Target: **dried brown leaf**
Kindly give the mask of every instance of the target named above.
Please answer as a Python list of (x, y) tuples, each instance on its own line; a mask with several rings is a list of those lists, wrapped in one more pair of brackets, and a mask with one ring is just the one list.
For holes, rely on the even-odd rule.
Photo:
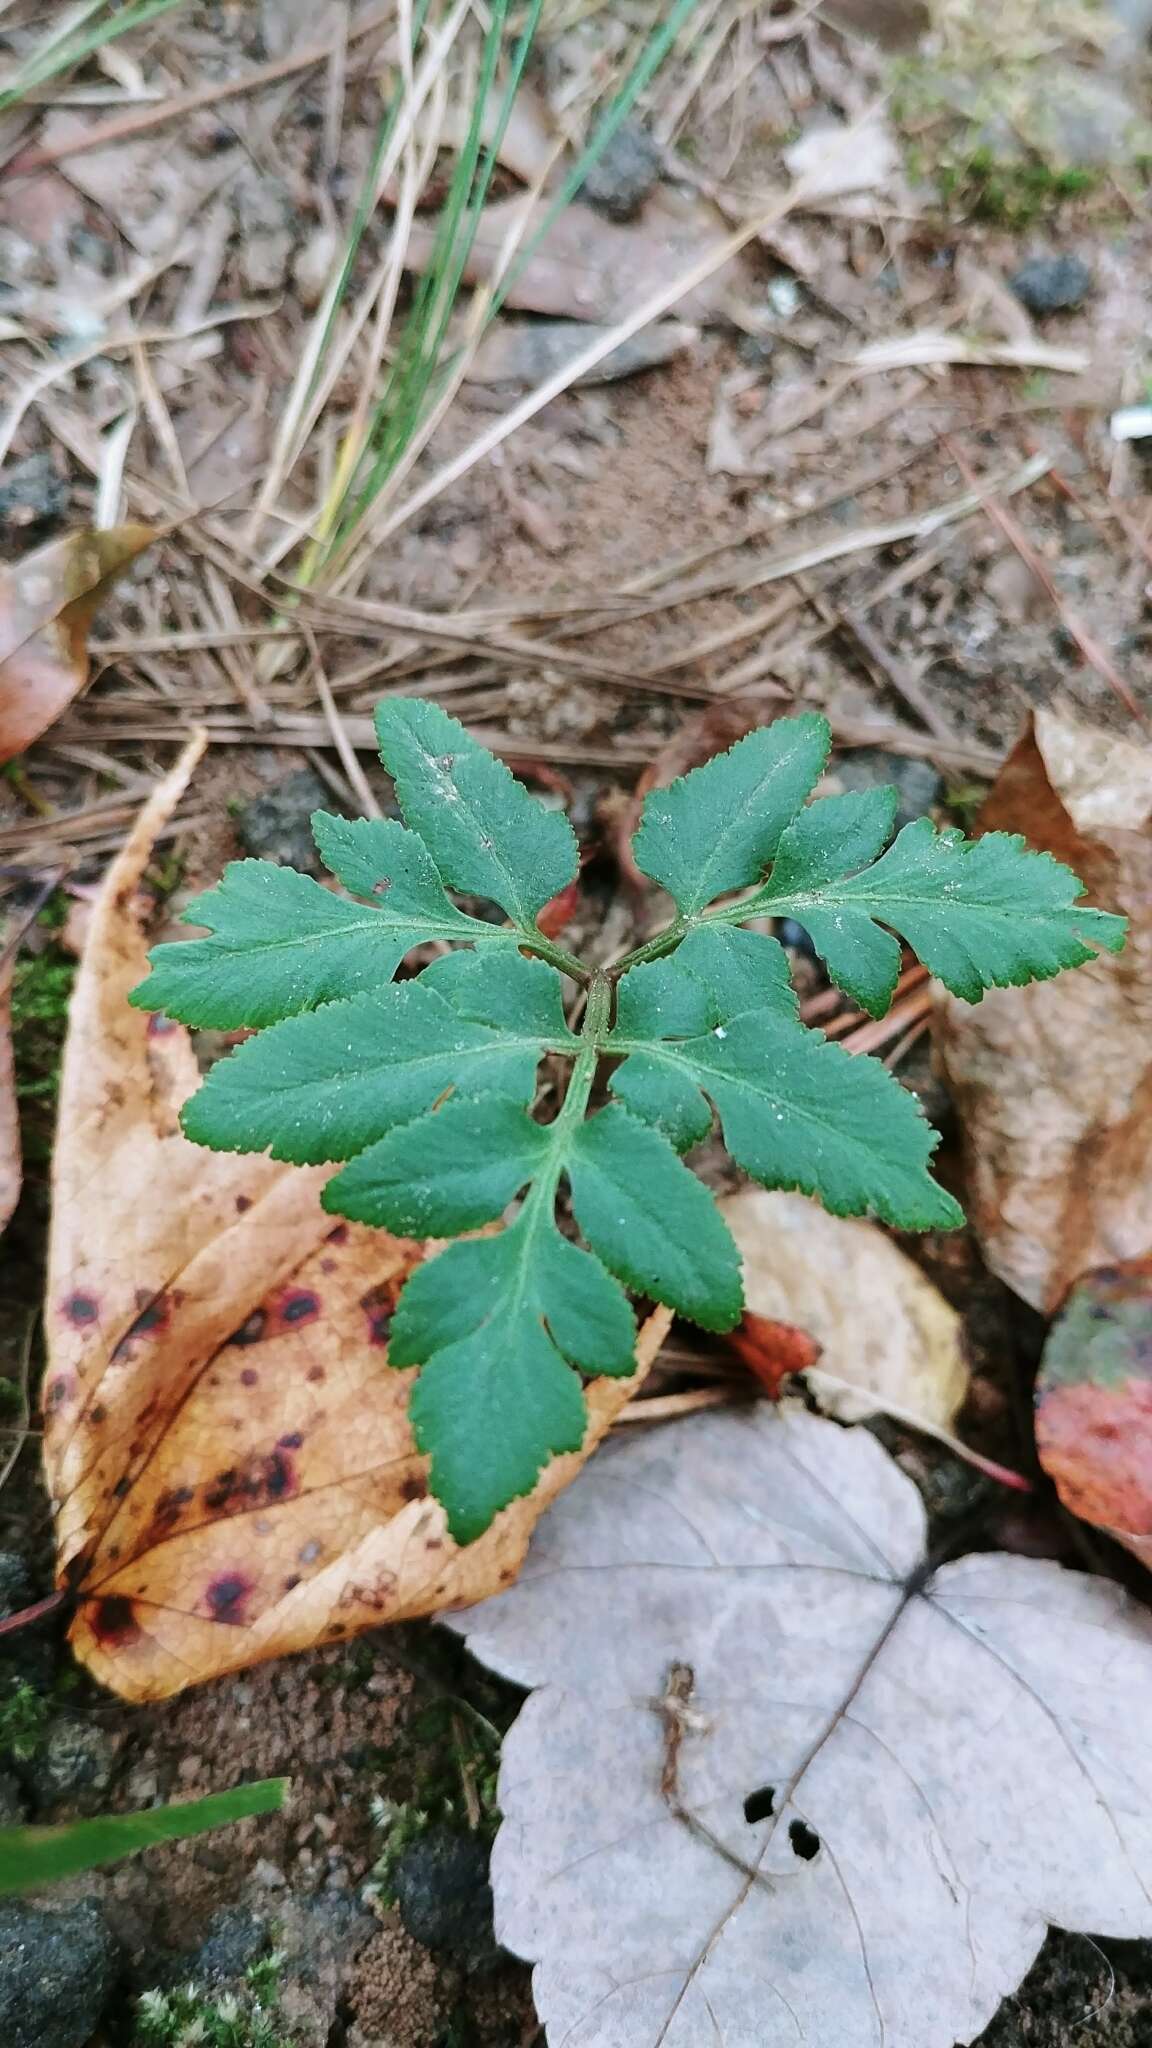
[(1092, 903), (1130, 915), (1129, 944), (1120, 955), (1100, 955), (1075, 973), (1025, 989), (991, 991), (976, 1008), (940, 992), (937, 1003), (936, 1042), (964, 1130), (968, 1173), (968, 1210), (992, 1268), (1034, 1307), (1052, 1311), (1078, 1277), (1095, 1268), (1152, 1251), (1152, 756), (1146, 746), (1039, 711), (1007, 761), (980, 816), (983, 827), (1025, 832), (1031, 845), (1054, 853), (1081, 877)]
[(1116, 1584), (1031, 1558), (984, 1552), (934, 1566), (917, 1489), (867, 1432), (763, 1404), (620, 1433), (538, 1529), (519, 1585), (452, 1624), (483, 1662), (532, 1693), (503, 1743), (492, 1879), (499, 1941), (534, 1965), (533, 1994), (551, 2048), (949, 2048), (975, 2039), (1036, 1958), (1046, 1924), (1129, 1939), (1152, 1933), (1152, 1757), (1144, 1728), (1152, 1669), (1152, 1620)]
[(815, 1202), (794, 1193), (747, 1188), (722, 1201), (720, 1207), (742, 1255), (746, 1303), (756, 1316), (801, 1329), (819, 1350), (801, 1366), (826, 1411), (850, 1421), (895, 1408), (918, 1416), (931, 1429), (950, 1429), (968, 1392), (968, 1372), (962, 1349), (959, 1318), (927, 1278), (874, 1222), (832, 1216)]
[(51, 542), (0, 573), (0, 763), (20, 754), (54, 722), (83, 688), (88, 678), (87, 633), (94, 613), (111, 583), (156, 537), (155, 529), (141, 524), (128, 524), (104, 530), (84, 529)]
[(62, 1074), (46, 1313), (45, 1466), (57, 1522), (58, 1580), (77, 1600), (70, 1636), (79, 1659), (104, 1683), (133, 1700), (161, 1698), (219, 1672), (487, 1595), (514, 1578), (539, 1511), (568, 1482), (630, 1395), (662, 1339), (667, 1319), (655, 1314), (642, 1332), (636, 1378), (593, 1382), (584, 1449), (547, 1467), (531, 1497), (512, 1504), (475, 1545), (455, 1547), (406, 1422), (410, 1374), (386, 1368), (387, 1328), (398, 1290), (426, 1247), (334, 1221), (318, 1200), (328, 1169), (292, 1169), (262, 1157), (216, 1156), (187, 1142), (177, 1126), (178, 1109), (199, 1078), (189, 1034), (162, 1016), (147, 1017), (124, 1000), (144, 971), (146, 947), (135, 892), (160, 827), (172, 813), (195, 765), (200, 739), (152, 798), (104, 883), (79, 971)]

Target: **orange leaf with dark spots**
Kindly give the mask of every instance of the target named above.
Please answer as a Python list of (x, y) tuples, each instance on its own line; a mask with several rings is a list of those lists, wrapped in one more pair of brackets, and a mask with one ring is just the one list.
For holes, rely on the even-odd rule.
[[(45, 1326), (49, 1357), (43, 1389), (45, 1466), (56, 1517), (59, 1583), (76, 1600), (70, 1638), (81, 1661), (104, 1683), (132, 1700), (158, 1699), (221, 1672), (490, 1595), (515, 1578), (537, 1515), (574, 1475), (638, 1382), (599, 1378), (588, 1388), (589, 1426), (582, 1452), (552, 1461), (529, 1498), (512, 1503), (479, 1541), (461, 1550), (452, 1542), (407, 1425), (410, 1374), (386, 1366), (388, 1323), (403, 1280), (426, 1253), (423, 1245), (334, 1220), (318, 1203), (329, 1168), (294, 1168), (260, 1157), (210, 1154), (182, 1137), (177, 1111), (200, 1077), (186, 1030), (129, 1007), (125, 997), (144, 972), (146, 947), (136, 890), (158, 831), (177, 805), (204, 741), (196, 741), (150, 801), (98, 897), (77, 979), (62, 1075)], [(641, 1333), (639, 1376), (658, 1348), (668, 1320), (660, 1311)]]
[(113, 581), (157, 536), (153, 527), (131, 523), (103, 530), (84, 529), (51, 542), (0, 572), (0, 763), (22, 753), (62, 714), (88, 680), (87, 633), (96, 609)]
[(1047, 1339), (1036, 1389), (1036, 1434), (1039, 1457), (1067, 1509), (1105, 1531), (1152, 1567), (1152, 1257), (1095, 1270), (1074, 1288)]

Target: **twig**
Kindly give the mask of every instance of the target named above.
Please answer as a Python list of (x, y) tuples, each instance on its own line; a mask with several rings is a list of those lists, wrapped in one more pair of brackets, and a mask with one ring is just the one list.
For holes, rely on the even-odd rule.
[(31, 1625), (59, 1609), (65, 1603), (66, 1595), (61, 1588), (51, 1594), (23, 1609), (0, 1620), (0, 1637), (9, 1634)]
[[(9, 166), (9, 175), (24, 175), (80, 154), (107, 147), (231, 97), (262, 88), (301, 71), (331, 61), (331, 40), (258, 67), (236, 79), (216, 81), (159, 104), (93, 127), (50, 148), (40, 144), (20, 153)], [(348, 42), (354, 42), (394, 25), (395, 4), (380, 9), (348, 29)]]
[[(982, 509), (1009, 541), (1051, 598), (1065, 629), (1078, 648), (1083, 659), (1117, 695), (1133, 717), (1143, 726), (1148, 720), (1128, 685), (1110, 658), (1069, 605), (1043, 557), (1029, 540), (1012, 514), (991, 495), (985, 495)], [(974, 474), (962, 451), (951, 436), (942, 437), (963, 475), (975, 483)]]

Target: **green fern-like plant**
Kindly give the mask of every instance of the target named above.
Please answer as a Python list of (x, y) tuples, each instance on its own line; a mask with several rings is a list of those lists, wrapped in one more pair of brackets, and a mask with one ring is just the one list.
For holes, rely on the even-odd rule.
[[(748, 923), (784, 915), (805, 926), (835, 982), (873, 1015), (887, 1010), (900, 968), (899, 934), (951, 991), (973, 1002), (987, 989), (1047, 977), (1123, 945), (1124, 919), (1081, 906), (1078, 878), (1016, 837), (992, 832), (974, 842), (920, 819), (892, 838), (896, 793), (876, 790), (806, 802), (826, 763), (831, 732), (819, 715), (780, 719), (646, 800), (634, 847), (638, 865), (675, 903), (669, 926), (610, 971), (590, 970), (540, 931), (540, 911), (577, 876), (578, 845), (564, 816), (538, 802), (456, 722), (427, 701), (390, 699), (377, 709), (378, 742), (406, 822), (314, 817), (316, 844), (347, 896), (274, 864), (243, 860), (185, 913), (210, 936), (157, 947), (133, 1002), (196, 1026), (260, 1031), (214, 1067), (183, 1113), (186, 1135), (205, 1146), (301, 1163), (341, 1162), (322, 1197), (331, 1213), (408, 1235), (461, 1237), (517, 1208), (502, 1232), (455, 1243), (410, 1276), (391, 1327), (390, 1364), (418, 1368), (410, 1420), (456, 1540), (473, 1541), (555, 1454), (578, 1449), (586, 1426), (582, 1375), (633, 1371), (635, 1322), (627, 1291), (657, 1299), (712, 1331), (731, 1328), (743, 1309), (739, 1253), (708, 1191), (681, 1157), (719, 1122), (731, 1158), (761, 1184), (811, 1193), (838, 1215), (873, 1214), (902, 1229), (953, 1228), (962, 1212), (928, 1172), (936, 1137), (910, 1095), (873, 1059), (853, 1057), (801, 1023), (783, 949)], [(546, 1053), (569, 1063), (561, 1106), (548, 1123), (532, 1117), (539, 1065)], [(451, 948), (412, 978), (392, 980), (410, 950), (438, 939)], [(451, 890), (499, 905), (503, 926), (467, 914)], [(565, 1021), (565, 976), (585, 989), (579, 1032)], [(557, 1227), (557, 1198), (565, 1182), (580, 1244)], [(607, 1102), (588, 1112), (607, 1062)]]

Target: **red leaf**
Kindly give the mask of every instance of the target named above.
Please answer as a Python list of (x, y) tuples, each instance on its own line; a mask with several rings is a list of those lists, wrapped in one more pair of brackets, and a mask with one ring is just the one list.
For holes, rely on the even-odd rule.
[(1152, 1565), (1152, 1257), (1095, 1270), (1072, 1291), (1047, 1340), (1036, 1390), (1036, 1432), (1039, 1457), (1067, 1509), (1106, 1531), (1148, 1565)]
[(728, 1335), (728, 1342), (773, 1400), (779, 1399), (783, 1381), (791, 1375), (805, 1371), (816, 1365), (822, 1353), (822, 1347), (800, 1328), (746, 1310), (739, 1326)]

